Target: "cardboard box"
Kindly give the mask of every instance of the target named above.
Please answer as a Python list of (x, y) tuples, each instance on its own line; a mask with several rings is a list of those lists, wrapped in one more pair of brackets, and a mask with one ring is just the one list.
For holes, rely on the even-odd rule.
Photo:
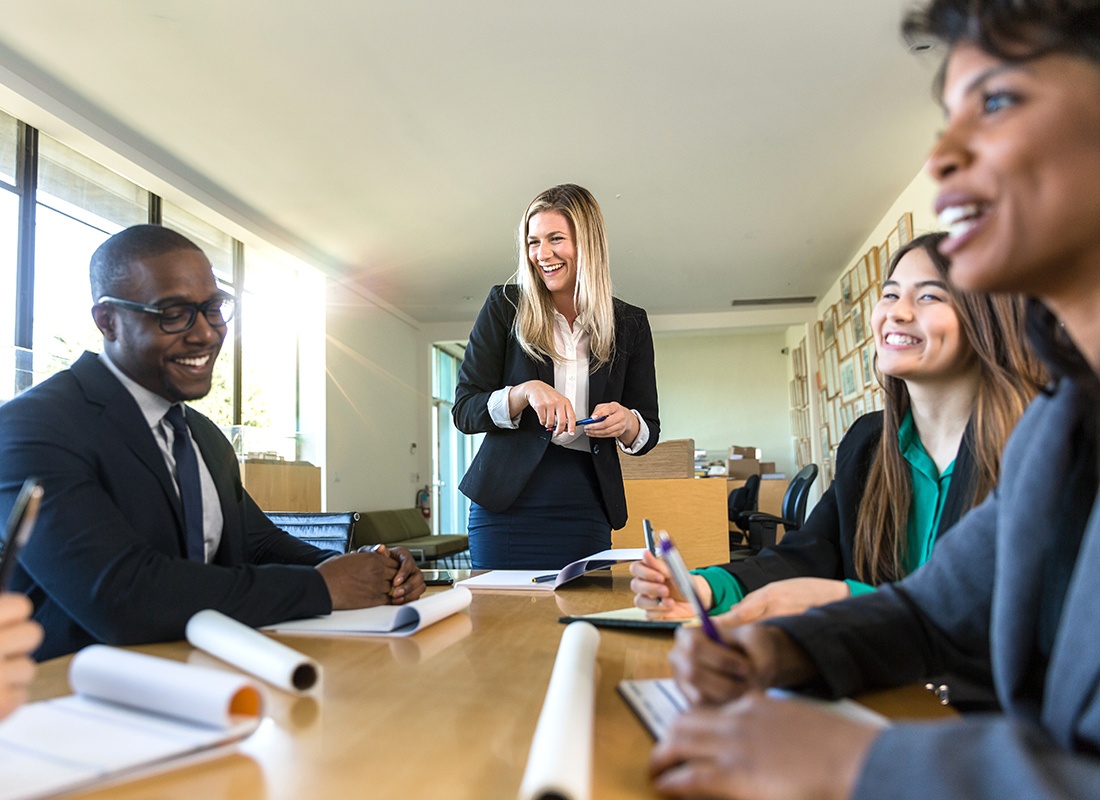
[(754, 447), (731, 446), (729, 449), (729, 457), (733, 458), (738, 457), (753, 459), (759, 459), (760, 452), (758, 448)]
[(691, 478), (695, 477), (694, 446), (694, 439), (677, 439), (659, 442), (651, 451), (641, 456), (624, 455), (616, 446), (624, 479), (646, 479)]
[(775, 462), (761, 462), (760, 467), (761, 474), (769, 474), (777, 472)]
[(760, 474), (760, 462), (754, 458), (743, 458), (731, 458), (727, 460), (727, 474), (730, 479), (745, 479), (751, 475)]

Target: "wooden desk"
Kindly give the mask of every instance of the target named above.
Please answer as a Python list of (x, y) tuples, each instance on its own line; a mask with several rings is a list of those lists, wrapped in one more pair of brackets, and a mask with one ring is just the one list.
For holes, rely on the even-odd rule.
[[(468, 613), (449, 618), (405, 640), (280, 637), (283, 641), (319, 660), (325, 669), (320, 699), (294, 697), (274, 689), (268, 692), (269, 719), (232, 755), (78, 796), (118, 800), (156, 797), (160, 800), (239, 800), (364, 797), (459, 798), (486, 800), (515, 799), (564, 626), (557, 622), (558, 616), (622, 607), (630, 603), (627, 574), (616, 567), (615, 576), (585, 577), (578, 586), (555, 593), (476, 593)], [(598, 656), (593, 765), (593, 799), (653, 798), (644, 767), (654, 742), (615, 691), (620, 679), (668, 676), (666, 656), (672, 637), (666, 632), (630, 632), (602, 630)], [(66, 694), (67, 657), (42, 664), (33, 687), (33, 700)], [(135, 648), (156, 655), (226, 668), (183, 642)], [(925, 690), (889, 694), (920, 717), (946, 713)]]

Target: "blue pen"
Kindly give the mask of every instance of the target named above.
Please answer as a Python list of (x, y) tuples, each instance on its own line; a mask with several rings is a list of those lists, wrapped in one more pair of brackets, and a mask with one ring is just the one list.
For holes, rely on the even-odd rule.
[(725, 644), (709, 616), (693, 586), (689, 572), (681, 556), (666, 532), (660, 531), (658, 547), (661, 557), (668, 565), (676, 586), (692, 606), (699, 619), (705, 635), (713, 641), (720, 644)]
[(575, 425), (584, 425), (601, 422), (607, 418), (605, 415), (601, 417), (590, 417), (580, 420), (576, 421)]

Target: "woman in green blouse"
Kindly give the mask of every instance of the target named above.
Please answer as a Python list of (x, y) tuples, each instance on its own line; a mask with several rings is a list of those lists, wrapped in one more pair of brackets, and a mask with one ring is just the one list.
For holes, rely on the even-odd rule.
[[(955, 290), (947, 280), (948, 265), (936, 247), (946, 234), (934, 233), (916, 238), (894, 256), (872, 317), (877, 366), (886, 395), (885, 411), (863, 415), (854, 423), (839, 446), (834, 480), (802, 527), (752, 558), (697, 571), (692, 580), (705, 606), (729, 625), (800, 612), (807, 608), (872, 590), (877, 584), (901, 578), (927, 561), (935, 543), (963, 513), (980, 502), (997, 482), (1000, 454), (1012, 427), (1040, 385), (1040, 367), (1023, 342), (1023, 299), (971, 294)], [(631, 567), (635, 603), (655, 619), (690, 617), (693, 611), (670, 587), (666, 565), (648, 556)]]

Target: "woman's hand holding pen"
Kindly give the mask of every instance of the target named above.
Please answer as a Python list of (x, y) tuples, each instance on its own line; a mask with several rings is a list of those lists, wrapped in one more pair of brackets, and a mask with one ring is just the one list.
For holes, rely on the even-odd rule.
[(881, 729), (847, 719), (797, 700), (774, 699), (753, 691), (741, 699), (717, 708), (696, 708), (678, 716), (652, 752), (649, 765), (655, 788), (664, 796), (723, 798), (846, 798), (852, 795), (863, 760)]
[[(688, 601), (680, 595), (673, 582), (667, 564), (648, 551), (643, 554), (642, 560), (631, 563), (629, 569), (632, 576), (630, 587), (635, 594), (634, 605), (645, 610), (648, 619), (654, 620), (690, 618), (696, 615)], [(701, 576), (692, 576), (692, 582), (704, 607), (709, 608), (713, 605), (713, 594), (708, 583)]]
[(29, 656), (42, 642), (43, 632), (38, 623), (29, 619), (32, 609), (30, 601), (22, 594), (0, 594), (0, 718), (4, 717), (26, 700), (28, 687), (35, 673), (35, 663)]
[(556, 435), (575, 432), (576, 417), (571, 401), (548, 384), (539, 380), (531, 380), (515, 386), (509, 391), (509, 413), (514, 417), (526, 406), (531, 407), (535, 412), (541, 425)]
[(595, 421), (586, 426), (586, 434), (593, 438), (608, 438), (619, 439), (625, 446), (629, 447), (637, 437), (640, 430), (640, 424), (634, 413), (617, 402), (599, 403), (592, 409), (591, 416)]
[(710, 640), (699, 627), (682, 627), (676, 633), (675, 644), (669, 656), (676, 681), (692, 705), (718, 705), (740, 697), (747, 692), (779, 685), (786, 686), (804, 683), (816, 674), (816, 669), (803, 652), (781, 629), (765, 625), (750, 625), (733, 628), (718, 628), (726, 644), (719, 644)]

